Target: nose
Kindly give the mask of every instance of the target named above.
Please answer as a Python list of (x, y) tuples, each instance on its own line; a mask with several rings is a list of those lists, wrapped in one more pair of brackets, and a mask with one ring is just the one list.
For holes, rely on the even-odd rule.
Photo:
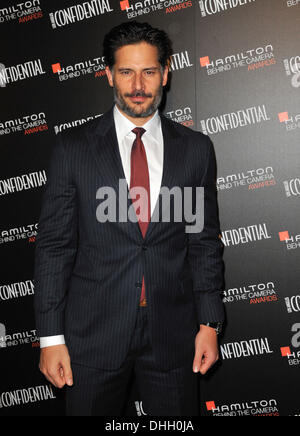
[(134, 83), (133, 85), (136, 90), (142, 90), (144, 86), (143, 82), (143, 78), (141, 73), (136, 73), (134, 77)]

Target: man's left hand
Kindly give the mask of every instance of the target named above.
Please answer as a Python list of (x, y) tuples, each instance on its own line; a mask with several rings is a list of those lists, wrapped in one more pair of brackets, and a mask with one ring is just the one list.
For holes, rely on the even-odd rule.
[(204, 325), (201, 325), (198, 333), (195, 339), (195, 355), (193, 365), (193, 369), (194, 373), (199, 372), (203, 375), (214, 365), (219, 358), (218, 345), (217, 335), (216, 331), (212, 328)]

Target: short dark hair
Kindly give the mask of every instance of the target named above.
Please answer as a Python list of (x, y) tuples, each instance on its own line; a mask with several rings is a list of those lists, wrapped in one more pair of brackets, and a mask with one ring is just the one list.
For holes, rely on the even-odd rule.
[(126, 22), (114, 27), (105, 35), (103, 43), (103, 53), (106, 65), (111, 69), (115, 62), (115, 52), (123, 46), (145, 42), (158, 48), (158, 61), (164, 69), (169, 61), (172, 54), (172, 44), (166, 32), (162, 30), (153, 27), (147, 23), (140, 23), (136, 21), (129, 21), (131, 22)]

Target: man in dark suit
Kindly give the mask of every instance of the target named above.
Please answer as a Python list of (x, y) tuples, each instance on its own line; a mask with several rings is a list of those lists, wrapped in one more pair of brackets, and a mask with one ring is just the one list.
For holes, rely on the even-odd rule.
[[(60, 388), (67, 385), (67, 415), (122, 415), (131, 376), (134, 372), (145, 412), (150, 415), (197, 415), (199, 407), (197, 397), (197, 373), (205, 374), (218, 358), (217, 334), (224, 319), (224, 311), (221, 296), (223, 285), (223, 266), (215, 182), (215, 159), (213, 147), (209, 137), (169, 120), (157, 111), (168, 78), (171, 44), (166, 33), (145, 23), (128, 22), (114, 28), (105, 36), (104, 49), (108, 82), (114, 91), (115, 106), (99, 119), (59, 135), (50, 160), (47, 186), (44, 194), (36, 244), (35, 271), (35, 304), (37, 328), (41, 343), (40, 369), (50, 382)], [(180, 220), (173, 218), (178, 209), (170, 195), (167, 205), (163, 198), (163, 188), (171, 191), (175, 186), (182, 194), (187, 186), (194, 190), (189, 205), (194, 214), (197, 208), (196, 187), (204, 188), (204, 223), (202, 231), (187, 231), (186, 215)], [(181, 197), (180, 211), (187, 205)], [(168, 219), (162, 219), (165, 212), (171, 213)]]

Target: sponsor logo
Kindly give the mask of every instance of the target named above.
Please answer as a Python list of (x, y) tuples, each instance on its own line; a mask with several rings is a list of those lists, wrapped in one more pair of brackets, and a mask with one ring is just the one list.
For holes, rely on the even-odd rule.
[(61, 9), (56, 11), (49, 14), (51, 24), (53, 29), (55, 29), (69, 25), (89, 19), (95, 17), (103, 15), (107, 13), (113, 12), (110, 3), (111, 0), (90, 0), (70, 7), (65, 9)]
[(214, 416), (279, 416), (277, 401), (274, 399), (266, 400), (262, 399), (264, 400), (241, 402), (243, 403), (238, 402), (231, 404), (226, 404), (218, 406), (215, 401), (206, 401), (206, 409)]
[(193, 65), (190, 60), (188, 51), (186, 50), (181, 52), (173, 54), (171, 57), (171, 61), (170, 68), (171, 71), (181, 70), (187, 68), (192, 67)]
[(3, 8), (0, 9), (0, 23), (7, 22), (18, 21), (19, 23), (23, 23), (38, 19), (43, 17), (42, 10), (40, 4), (40, 0), (34, 0), (28, 1), (24, 1), (26, 2), (15, 4), (15, 5)]
[(300, 349), (299, 351), (300, 345), (300, 323), (296, 323), (292, 325), (291, 330), (292, 335), (293, 333), (291, 340), (291, 346), (284, 346), (280, 348), (281, 354), (282, 357), (286, 357), (289, 365), (292, 366), (296, 366), (300, 365)]
[(187, 107), (183, 108), (178, 108), (174, 110), (168, 112), (167, 111), (165, 115), (172, 120), (176, 122), (186, 126), (186, 127), (190, 127), (194, 126), (193, 116), (192, 115), (192, 111), (190, 107)]
[(34, 223), (36, 224), (30, 224), (26, 226), (21, 227), (17, 227), (6, 230), (0, 230), (0, 244), (8, 243), (11, 242), (15, 242), (19, 240), (29, 239), (29, 242), (34, 242), (35, 238), (37, 234), (38, 223)]
[[(23, 297), (34, 295), (34, 285), (32, 280), (28, 280), (23, 282), (18, 282), (10, 284), (0, 285), (0, 300), (5, 301), (9, 300), (16, 299)], [(3, 335), (0, 334), (0, 336), (5, 336), (5, 334)]]
[(267, 229), (266, 222), (261, 224), (256, 224), (245, 227), (242, 227), (235, 229), (226, 230), (222, 232), (222, 241), (225, 246), (237, 245), (242, 244), (250, 243), (271, 238)]
[(70, 129), (81, 125), (92, 120), (102, 116), (104, 114), (96, 114), (98, 115), (91, 116), (77, 120), (69, 122), (66, 122), (59, 125), (54, 126), (55, 133), (58, 134), (58, 133), (68, 129)]
[(300, 195), (300, 178), (294, 178), (294, 179), (283, 181), (283, 183), (285, 191), (287, 197), (297, 196)]
[(60, 81), (65, 81), (71, 79), (82, 77), (93, 74), (93, 77), (103, 77), (106, 75), (105, 70), (105, 63), (103, 57), (98, 57), (100, 58), (96, 58), (78, 62), (76, 64), (67, 66), (62, 68), (61, 63), (52, 64), (52, 68), (53, 74), (57, 75)]
[(300, 57), (298, 54), (297, 56), (293, 56), (290, 58), (284, 59), (283, 62), (285, 70), (287, 76), (291, 76), (291, 85), (296, 88), (300, 87)]
[(256, 304), (274, 302), (278, 301), (278, 298), (274, 282), (268, 282), (266, 283), (262, 283), (247, 285), (242, 286), (228, 289), (224, 291), (224, 295), (223, 302), (225, 303), (242, 302), (246, 302), (250, 304)]
[(36, 334), (36, 330), (32, 330), (28, 331), (18, 332), (11, 334), (7, 334), (6, 330), (3, 335), (0, 338), (0, 343), (5, 344), (4, 348), (22, 345), (31, 344), (32, 346), (36, 346), (36, 344), (39, 344), (39, 339)]
[(293, 115), (289, 115), (289, 112), (279, 112), (278, 115), (279, 122), (285, 125), (286, 131), (290, 131), (292, 130), (299, 129), (300, 127), (300, 114)]
[(244, 127), (251, 125), (258, 124), (265, 122), (270, 121), (270, 117), (268, 116), (265, 104), (260, 106), (255, 106), (220, 115), (213, 116), (204, 120), (200, 120), (201, 128), (204, 134), (211, 135)]
[(168, 1), (164, 1), (164, 5), (166, 14), (176, 12), (193, 6), (192, 0), (184, 1), (186, 0), (166, 0)]
[(227, 55), (226, 57), (213, 60), (208, 56), (204, 56), (200, 58), (200, 68), (206, 68), (207, 75), (210, 76), (240, 68), (247, 68), (248, 71), (252, 71), (269, 66), (276, 64), (276, 61), (274, 55), (274, 50), (272, 44), (268, 44), (265, 46), (258, 47), (251, 49), (247, 50), (244, 52)]
[(44, 70), (40, 59), (35, 60), (31, 60), (24, 63), (9, 67), (5, 68), (0, 68), (0, 87), (5, 87), (9, 84), (24, 80), (46, 74)]
[(223, 360), (235, 358), (234, 359), (257, 356), (268, 354), (272, 354), (274, 352), (270, 348), (270, 346), (267, 338), (254, 338), (256, 339), (246, 340), (220, 345), (221, 356)]
[(5, 77), (5, 71), (4, 73), (5, 67), (5, 65), (1, 63), (0, 64), (0, 88), (2, 88), (6, 87), (6, 83), (5, 80), (1, 80), (1, 78)]
[(273, 186), (276, 184), (273, 167), (269, 166), (268, 167), (248, 170), (240, 173), (231, 174), (224, 177), (219, 177), (217, 180), (217, 190), (228, 190), (234, 188), (243, 187), (248, 187), (248, 190), (258, 189), (264, 187), (268, 187)]
[(0, 323), (0, 349), (2, 348), (6, 348), (6, 343), (5, 339), (6, 333), (6, 328), (4, 324)]
[(135, 401), (135, 406), (137, 414), (137, 416), (147, 415), (144, 410), (142, 401)]
[(21, 176), (12, 177), (8, 179), (0, 180), (0, 196), (22, 191), (32, 189), (38, 188), (45, 185), (47, 181), (46, 173), (44, 169), (43, 171), (39, 171), (21, 175)]
[(20, 132), (24, 132), (24, 135), (29, 135), (29, 134), (42, 132), (48, 130), (48, 127), (45, 113), (41, 112), (42, 113), (33, 114), (21, 117), (21, 118), (0, 122), (0, 135), (8, 135), (12, 133)]
[(133, 2), (132, 0), (120, 0), (120, 7), (121, 11), (126, 12), (128, 19), (136, 18), (142, 15), (147, 15), (147, 14), (165, 10), (166, 14), (175, 12), (180, 11), (193, 6), (192, 0), (147, 0), (137, 1)]
[(300, 0), (287, 0), (287, 7), (291, 7), (300, 5)]
[(6, 408), (23, 405), (27, 404), (32, 403), (54, 399), (56, 398), (53, 393), (51, 385), (46, 385), (44, 386), (39, 386), (29, 387), (25, 389), (18, 389), (13, 391), (5, 392), (0, 393), (0, 408)]
[(284, 231), (279, 232), (279, 239), (281, 242), (285, 242), (286, 249), (289, 250), (293, 250), (299, 248), (300, 248), (300, 234), (298, 235), (294, 235), (290, 236), (289, 231), (286, 230)]
[(226, 11), (237, 7), (246, 5), (255, 2), (255, 0), (200, 0), (199, 5), (202, 17), (206, 17), (208, 15), (212, 15)]
[(285, 303), (287, 308), (287, 312), (289, 313), (300, 312), (300, 295), (295, 295), (297, 296), (286, 297), (285, 299)]

